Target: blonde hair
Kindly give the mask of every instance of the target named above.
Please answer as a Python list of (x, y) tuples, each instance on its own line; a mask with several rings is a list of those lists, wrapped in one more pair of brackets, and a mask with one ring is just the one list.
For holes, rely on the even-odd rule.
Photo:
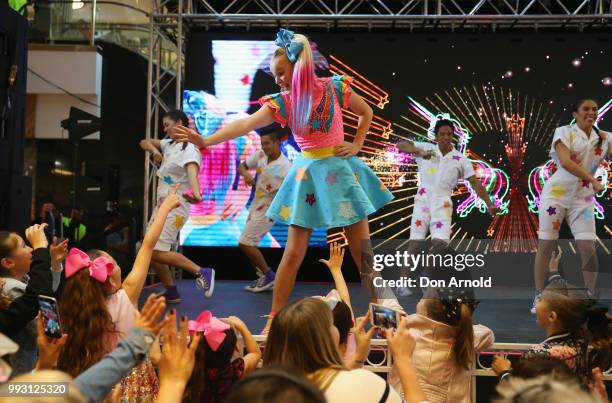
[(322, 300), (314, 298), (304, 298), (286, 306), (277, 313), (272, 322), (263, 359), (265, 366), (276, 365), (291, 366), (308, 376), (319, 388), (324, 389), (329, 385), (339, 370), (346, 370), (337, 347), (331, 335), (330, 330), (333, 325), (333, 319), (331, 309)]
[[(315, 74), (314, 60), (311, 48), (308, 40), (306, 36), (299, 34), (294, 34), (291, 40), (302, 43), (302, 49), (293, 68), (293, 72), (291, 86), (291, 107), (289, 111), (289, 126), (295, 134), (302, 135), (308, 130), (308, 123), (310, 118), (314, 96), (315, 88), (317, 85), (317, 78)], [(283, 48), (277, 48), (272, 59), (282, 56), (286, 56), (286, 50)]]

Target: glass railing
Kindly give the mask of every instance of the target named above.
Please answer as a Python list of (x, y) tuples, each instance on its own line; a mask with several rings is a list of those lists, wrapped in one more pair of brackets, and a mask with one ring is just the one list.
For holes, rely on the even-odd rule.
[[(94, 44), (101, 41), (109, 42), (119, 45), (148, 57), (149, 53), (149, 9), (144, 9), (137, 6), (111, 1), (88, 1), (76, 2), (64, 0), (56, 0), (45, 2), (37, 2), (34, 6), (34, 15), (30, 22), (30, 42), (56, 44)], [(163, 38), (161, 42), (161, 49), (153, 50), (161, 53), (159, 58), (163, 68), (174, 70), (176, 65), (176, 47), (170, 40)], [(144, 4), (151, 4), (147, 1), (139, 1)], [(92, 11), (95, 3), (95, 13)]]

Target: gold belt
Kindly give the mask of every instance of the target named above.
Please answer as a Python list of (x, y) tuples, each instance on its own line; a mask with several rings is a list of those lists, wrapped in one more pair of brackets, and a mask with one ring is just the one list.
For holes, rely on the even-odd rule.
[(332, 146), (328, 147), (317, 149), (302, 150), (301, 153), (304, 157), (312, 159), (315, 159), (326, 158), (334, 155), (335, 147), (336, 146)]

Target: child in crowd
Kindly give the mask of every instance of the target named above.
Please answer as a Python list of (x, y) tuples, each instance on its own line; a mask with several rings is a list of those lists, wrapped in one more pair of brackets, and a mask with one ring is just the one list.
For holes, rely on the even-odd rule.
[[(9, 303), (25, 294), (28, 280), (28, 274), (32, 266), (32, 247), (28, 246), (21, 236), (14, 232), (0, 231), (0, 275), (3, 279), (4, 284), (1, 293)], [(19, 351), (9, 357), (13, 377), (33, 370), (37, 355), (36, 340), (37, 333), (35, 320), (33, 320), (13, 338), (19, 344)], [(53, 286), (51, 291), (55, 292), (60, 284), (62, 269), (61, 263), (66, 256), (68, 240), (58, 243), (57, 238), (53, 238), (53, 242), (49, 249), (51, 257), (51, 269)], [(32, 226), (25, 233), (31, 232)]]
[(319, 261), (327, 266), (334, 280), (335, 288), (328, 293), (325, 297), (321, 297), (324, 302), (326, 302), (332, 311), (334, 326), (338, 329), (339, 335), (339, 345), (340, 353), (344, 363), (349, 369), (360, 368), (364, 363), (367, 358), (371, 339), (376, 329), (372, 328), (365, 333), (364, 328), (369, 319), (369, 313), (364, 317), (358, 318), (358, 322), (355, 328), (355, 320), (351, 303), (349, 291), (342, 273), (342, 265), (345, 251), (339, 244), (335, 242), (330, 244), (330, 256), (329, 260), (321, 259)]
[[(214, 289), (214, 279), (215, 273), (213, 269), (201, 267), (183, 255), (171, 250), (173, 245), (177, 242), (179, 231), (188, 219), (190, 210), (189, 204), (196, 204), (201, 202), (200, 185), (198, 179), (198, 174), (202, 159), (199, 149), (191, 144), (180, 144), (171, 139), (146, 139), (140, 141), (140, 148), (151, 153), (155, 162), (161, 163), (157, 171), (158, 182), (157, 193), (157, 205), (152, 217), (154, 217), (157, 210), (174, 187), (178, 185), (180, 206), (168, 215), (161, 235), (155, 246), (152, 261), (161, 281), (166, 289), (165, 297), (168, 303), (180, 303), (180, 296), (170, 274), (168, 266), (177, 267), (191, 273), (196, 276), (196, 285), (203, 290), (206, 298), (211, 297)], [(167, 133), (173, 127), (183, 125), (187, 126), (189, 122), (185, 113), (179, 110), (170, 110), (164, 114), (163, 121), (164, 132)]]
[[(181, 205), (176, 193), (178, 185), (168, 195), (158, 209), (153, 221), (146, 234), (130, 274), (121, 282), (121, 269), (107, 252), (93, 250), (88, 254), (73, 248), (66, 258), (66, 283), (60, 303), (60, 313), (64, 330), (68, 337), (58, 361), (58, 368), (75, 377), (94, 364), (115, 347), (118, 341), (126, 337), (138, 316), (137, 303), (145, 281), (154, 247), (170, 212)], [(139, 402), (154, 401), (157, 395), (158, 387), (157, 377), (149, 360), (134, 368), (122, 382), (122, 399), (132, 400), (137, 398)]]
[(264, 366), (275, 365), (293, 366), (322, 390), (328, 402), (373, 402), (401, 402), (400, 396), (381, 378), (372, 372), (362, 369), (348, 370), (342, 360), (338, 349), (339, 333), (333, 323), (333, 317), (328, 305), (317, 298), (304, 298), (286, 306), (278, 312), (272, 321), (264, 354)]
[[(233, 384), (256, 369), (258, 363), (261, 358), (261, 351), (249, 330), (242, 320), (233, 316), (223, 320), (213, 317), (211, 311), (204, 311), (196, 319), (188, 323), (189, 334), (204, 333), (196, 350), (196, 364), (193, 372), (187, 384), (183, 398), (183, 402), (201, 402), (214, 403), (224, 401), (226, 396)], [(240, 333), (244, 341), (247, 352), (246, 356), (231, 360), (238, 347), (236, 331)]]
[[(465, 290), (451, 289), (436, 289), (430, 288), (416, 306), (416, 313), (407, 317), (405, 321), (416, 341), (416, 347), (412, 358), (419, 381), (427, 397), (429, 402), (462, 402), (466, 403), (471, 401), (471, 373), (475, 355), (493, 344), (494, 340), (493, 332), (484, 325), (472, 325), (472, 316), (478, 302), (469, 296)], [(397, 362), (389, 375), (389, 382), (398, 392), (402, 391), (397, 370)]]
[[(542, 342), (534, 346), (525, 353), (525, 357), (540, 355), (555, 357), (564, 360), (572, 371), (576, 375), (585, 382), (591, 379), (593, 369), (598, 368), (605, 370), (610, 366), (612, 355), (612, 349), (607, 311), (608, 307), (591, 299), (585, 289), (578, 288), (569, 284), (556, 273), (561, 255), (560, 251), (553, 254), (549, 264), (549, 282), (536, 305), (536, 314), (537, 322), (547, 334), (547, 338)], [(511, 372), (511, 362), (504, 356), (499, 354), (494, 357), (492, 368), (499, 375), (505, 372)]]

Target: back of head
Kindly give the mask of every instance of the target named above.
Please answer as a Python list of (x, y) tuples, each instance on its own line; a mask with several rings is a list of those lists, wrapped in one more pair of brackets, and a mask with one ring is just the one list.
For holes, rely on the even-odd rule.
[(351, 311), (347, 304), (343, 301), (339, 301), (336, 305), (332, 312), (333, 316), (333, 322), (334, 326), (338, 329), (339, 335), (339, 340), (340, 344), (346, 344), (348, 337), (350, 331), (353, 326), (353, 322), (352, 315)]
[(236, 383), (225, 400), (226, 403), (284, 403), (288, 402), (295, 403), (324, 403), (326, 400), (322, 393), (311, 383), (292, 368), (284, 367), (271, 367), (258, 370)]
[(316, 298), (304, 298), (286, 306), (277, 313), (272, 322), (263, 359), (265, 366), (274, 365), (285, 365), (294, 367), (302, 373), (310, 375), (321, 369), (331, 368), (344, 369), (343, 364), (339, 354), (337, 346), (331, 335), (331, 329), (333, 325), (332, 313), (326, 303)]
[(492, 401), (495, 403), (597, 403), (602, 401), (598, 397), (583, 390), (578, 383), (565, 381), (565, 382), (554, 380), (547, 376), (527, 380), (513, 377), (497, 386), (496, 390), (501, 397)]
[(206, 401), (205, 396), (208, 389), (208, 371), (212, 369), (217, 369), (222, 372), (231, 363), (231, 359), (235, 350), (237, 342), (236, 334), (232, 328), (225, 330), (226, 337), (218, 347), (217, 351), (213, 351), (209, 345), (205, 337), (201, 338), (196, 352), (194, 369), (185, 389), (183, 397), (183, 402), (197, 402)]
[(513, 366), (512, 373), (512, 377), (515, 377), (525, 379), (530, 379), (542, 376), (548, 376), (553, 379), (563, 381), (576, 379), (575, 375), (564, 360), (546, 355), (534, 355), (527, 358), (523, 358), (517, 361)]
[[(107, 299), (103, 284), (91, 277), (87, 269), (83, 269), (67, 279), (59, 304), (61, 322), (64, 332), (68, 334), (67, 340), (58, 360), (58, 368), (72, 375), (76, 376), (100, 360), (109, 350), (109, 342), (116, 334), (115, 326), (107, 307)], [(90, 253), (90, 257), (96, 253)]]
[(178, 123), (182, 125), (183, 126), (189, 126), (189, 120), (187, 115), (182, 110), (176, 109), (171, 109), (164, 113), (163, 117), (167, 117), (173, 121)]
[(453, 347), (454, 357), (457, 364), (466, 370), (471, 368), (474, 358), (474, 337), (472, 317), (473, 308), (469, 304), (456, 299), (449, 300), (440, 296), (439, 292), (431, 288), (427, 294), (430, 297), (424, 299), (428, 317), (436, 321), (455, 327), (457, 331)]
[(11, 383), (19, 382), (38, 383), (65, 383), (65, 388), (66, 394), (55, 397), (28, 397), (27, 400), (22, 397), (12, 397), (8, 392), (9, 382), (0, 387), (3, 396), (8, 396), (1, 399), (2, 402), (13, 403), (22, 403), (26, 401), (30, 403), (86, 403), (87, 400), (78, 389), (71, 376), (63, 372), (54, 370), (43, 370), (21, 375), (11, 380)]

